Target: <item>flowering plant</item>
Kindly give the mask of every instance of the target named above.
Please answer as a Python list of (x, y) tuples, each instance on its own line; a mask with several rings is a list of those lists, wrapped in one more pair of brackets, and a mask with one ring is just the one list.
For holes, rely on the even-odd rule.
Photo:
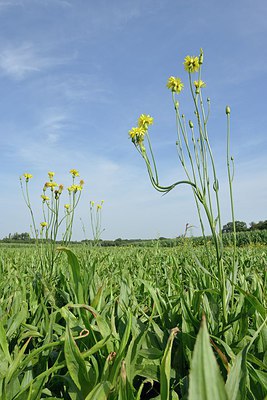
[[(206, 83), (201, 79), (201, 75), (204, 56), (201, 48), (199, 56), (186, 56), (184, 60), (184, 69), (188, 74), (189, 88), (193, 102), (195, 120), (187, 121), (185, 115), (180, 111), (181, 107), (177, 98), (185, 87), (180, 77), (171, 76), (168, 80), (166, 85), (172, 94), (172, 100), (175, 110), (177, 133), (176, 146), (179, 159), (186, 178), (165, 186), (160, 185), (156, 163), (147, 127), (153, 123), (153, 118), (149, 115), (142, 114), (138, 120), (138, 124), (129, 131), (129, 135), (134, 145), (144, 160), (146, 165), (150, 180), (154, 188), (160, 192), (167, 193), (177, 186), (184, 184), (189, 185), (193, 192), (203, 236), (206, 239), (203, 217), (203, 212), (207, 219), (215, 246), (218, 271), (218, 278), (220, 282), (225, 322), (227, 320), (228, 304), (226, 289), (225, 273), (223, 263), (223, 253), (222, 230), (219, 193), (219, 183), (216, 171), (215, 163), (209, 138), (207, 125), (210, 113), (210, 99), (208, 98), (205, 106), (201, 91), (206, 87)], [(227, 166), (232, 216), (234, 231), (234, 245), (232, 269), (232, 277), (234, 281), (235, 257), (236, 252), (235, 239), (235, 226), (232, 187), (233, 177), (233, 159), (229, 153), (230, 125), (230, 107), (226, 106), (227, 124)], [(209, 258), (209, 253), (206, 240), (206, 250)], [(196, 74), (197, 78), (193, 79)]]
[(49, 271), (52, 273), (56, 259), (58, 258), (60, 253), (56, 251), (56, 245), (58, 238), (60, 228), (65, 224), (61, 241), (62, 245), (67, 246), (71, 240), (72, 232), (75, 210), (79, 202), (84, 183), (82, 179), (78, 184), (75, 179), (79, 176), (79, 172), (73, 168), (70, 172), (72, 176), (72, 184), (67, 188), (68, 196), (68, 203), (64, 204), (63, 210), (64, 210), (63, 216), (60, 212), (61, 200), (64, 187), (62, 184), (57, 184), (54, 180), (55, 173), (50, 171), (48, 173), (49, 180), (44, 184), (41, 195), (40, 195), (42, 202), (42, 220), (38, 228), (36, 222), (29, 193), (29, 181), (33, 178), (33, 174), (25, 173), (20, 177), (20, 183), (24, 200), (31, 214), (32, 225), (31, 230), (37, 246), (40, 256), (41, 266), (49, 265)]

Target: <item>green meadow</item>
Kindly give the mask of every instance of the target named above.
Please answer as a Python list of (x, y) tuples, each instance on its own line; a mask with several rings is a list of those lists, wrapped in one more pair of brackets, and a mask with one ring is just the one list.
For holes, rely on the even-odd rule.
[(92, 247), (84, 245), (56, 249), (60, 256), (52, 274), (42, 266), (35, 246), (0, 246), (1, 283), (0, 318), (0, 395), (2, 400), (46, 399), (128, 399), (248, 399), (263, 400), (267, 393), (267, 334), (266, 317), (267, 295), (266, 246), (262, 245), (241, 247), (237, 249), (237, 261), (232, 281), (232, 248), (226, 249), (224, 258), (226, 297), (226, 303), (222, 301), (215, 248), (209, 245), (210, 260), (203, 246), (192, 246), (190, 241), (185, 239), (183, 243), (173, 248), (162, 248), (157, 241), (153, 247)]

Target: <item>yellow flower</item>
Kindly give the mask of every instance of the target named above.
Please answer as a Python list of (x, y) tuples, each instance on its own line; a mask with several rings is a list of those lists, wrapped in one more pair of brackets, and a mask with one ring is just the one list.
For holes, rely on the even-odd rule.
[(29, 179), (33, 178), (33, 175), (29, 173), (24, 173), (23, 175), (25, 178), (27, 183), (29, 180)]
[(59, 186), (59, 194), (61, 194), (64, 188), (64, 187), (61, 183)]
[(194, 84), (197, 89), (200, 88), (206, 87), (206, 83), (204, 81), (200, 80), (196, 81), (194, 81)]
[(52, 181), (55, 174), (55, 172), (50, 172), (52, 171), (48, 172), (48, 176), (50, 179)]
[(102, 209), (102, 205), (98, 204), (97, 205), (97, 211), (101, 210)]
[(65, 204), (64, 207), (67, 211), (70, 207), (70, 204)]
[(44, 202), (47, 201), (49, 201), (50, 200), (48, 196), (44, 195), (41, 195), (41, 199), (42, 198)]
[(93, 207), (95, 203), (94, 201), (90, 201), (90, 206)]
[(140, 127), (134, 127), (129, 131), (129, 135), (131, 138), (133, 143), (137, 144), (141, 144), (144, 140), (145, 134), (146, 134), (146, 130), (144, 128)]
[(189, 56), (189, 55), (185, 57), (184, 62), (184, 67), (187, 72), (192, 73), (197, 72), (199, 70), (200, 66), (199, 61), (199, 57)]
[(153, 124), (153, 117), (149, 116), (151, 115), (141, 114), (138, 120), (138, 127), (143, 129), (147, 130), (149, 125)]
[(71, 169), (69, 172), (71, 173), (73, 177), (78, 177), (79, 175), (79, 174), (78, 170), (74, 169)]
[(41, 222), (40, 224), (42, 228), (46, 227), (48, 225), (47, 222)]
[(85, 182), (83, 181), (85, 180), (80, 180), (80, 186), (83, 186)]
[(181, 79), (177, 77), (171, 76), (168, 80), (167, 85), (166, 85), (168, 89), (172, 90), (172, 92), (180, 93), (182, 90), (184, 86), (184, 85), (181, 80)]
[(74, 184), (70, 186), (69, 185), (68, 190), (69, 192), (73, 192), (76, 193), (77, 191), (81, 191), (82, 189), (82, 187), (83, 186)]
[(58, 186), (58, 184), (57, 183), (52, 181), (53, 182), (49, 181), (51, 182), (46, 182), (45, 185), (46, 188), (49, 188), (50, 186), (51, 190), (52, 192), (54, 188)]

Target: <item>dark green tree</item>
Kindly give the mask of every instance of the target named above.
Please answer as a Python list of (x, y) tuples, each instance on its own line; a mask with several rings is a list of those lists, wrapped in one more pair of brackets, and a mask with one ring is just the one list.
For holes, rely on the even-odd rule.
[[(240, 221), (235, 221), (235, 224), (236, 232), (246, 231), (248, 229), (247, 226), (246, 222)], [(229, 233), (233, 232), (233, 222), (228, 222), (227, 224), (223, 226), (222, 233)]]
[(253, 230), (266, 230), (267, 228), (267, 220), (263, 221), (259, 221), (258, 223), (252, 222), (250, 224), (250, 229)]

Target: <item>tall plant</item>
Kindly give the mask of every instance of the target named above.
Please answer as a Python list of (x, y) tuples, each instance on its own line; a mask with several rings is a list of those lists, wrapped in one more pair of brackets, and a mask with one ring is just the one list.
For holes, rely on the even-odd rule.
[[(215, 162), (208, 134), (208, 123), (210, 112), (210, 98), (204, 103), (202, 91), (207, 85), (202, 79), (202, 68), (204, 56), (201, 48), (199, 56), (186, 56), (184, 60), (184, 68), (188, 75), (189, 89), (193, 101), (194, 120), (187, 120), (181, 109), (178, 97), (185, 85), (179, 77), (171, 76), (167, 82), (167, 87), (171, 92), (175, 113), (177, 133), (176, 146), (179, 160), (185, 174), (185, 179), (173, 183), (168, 186), (162, 186), (159, 181), (157, 167), (148, 130), (149, 126), (153, 123), (153, 118), (149, 115), (143, 114), (139, 117), (137, 126), (129, 130), (129, 135), (135, 147), (145, 161), (150, 180), (154, 188), (160, 192), (167, 193), (176, 187), (183, 184), (191, 187), (196, 205), (203, 236), (206, 237), (203, 216), (203, 212), (207, 219), (215, 247), (218, 270), (218, 279), (220, 283), (223, 306), (223, 312), (225, 323), (227, 319), (227, 302), (225, 272), (223, 258), (222, 228), (219, 193), (219, 182), (216, 170)], [(229, 155), (230, 131), (230, 107), (226, 106), (227, 124), (227, 164), (233, 222), (234, 224), (234, 213), (232, 189), (233, 175), (232, 163), (234, 159)], [(208, 257), (208, 247), (206, 247)]]
[(29, 182), (34, 176), (29, 173), (24, 173), (20, 178), (20, 184), (24, 200), (30, 212), (32, 224), (32, 232), (38, 251), (42, 268), (48, 265), (51, 275), (56, 261), (60, 254), (56, 250), (56, 245), (61, 228), (63, 227), (61, 241), (64, 246), (68, 245), (71, 239), (75, 212), (79, 202), (84, 183), (81, 179), (78, 184), (76, 180), (79, 176), (79, 172), (75, 169), (71, 169), (70, 173), (72, 177), (72, 184), (67, 188), (68, 196), (68, 203), (64, 204), (64, 213), (62, 216), (61, 207), (61, 199), (64, 188), (62, 184), (57, 184), (54, 180), (55, 172), (48, 172), (48, 176), (49, 180), (44, 184), (41, 195), (42, 205), (42, 220), (38, 226), (35, 217), (30, 197), (29, 188)]

